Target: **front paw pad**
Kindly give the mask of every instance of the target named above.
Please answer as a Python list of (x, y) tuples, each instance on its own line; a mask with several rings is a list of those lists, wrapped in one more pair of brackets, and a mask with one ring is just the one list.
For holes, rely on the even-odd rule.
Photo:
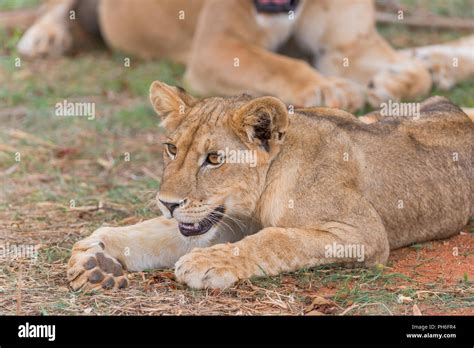
[(102, 289), (125, 288), (128, 284), (128, 280), (124, 274), (122, 265), (116, 260), (105, 252), (102, 245), (98, 245), (88, 250), (74, 252), (68, 264), (68, 268), (67, 275), (70, 286), (75, 290), (83, 289), (84, 290)]

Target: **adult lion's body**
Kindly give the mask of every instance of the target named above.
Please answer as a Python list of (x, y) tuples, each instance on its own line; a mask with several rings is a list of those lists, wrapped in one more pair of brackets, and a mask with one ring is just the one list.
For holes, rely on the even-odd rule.
[[(53, 5), (25, 34), (18, 45), (19, 53), (32, 57), (64, 54), (77, 41), (72, 32), (69, 11), (74, 9), (78, 14), (75, 26), (82, 25), (88, 32), (97, 32), (99, 28), (108, 46), (132, 55), (150, 59), (166, 58), (187, 64), (184, 81), (190, 90), (203, 96), (214, 95), (228, 96), (246, 92), (256, 96), (273, 95), (287, 103), (299, 106), (323, 105), (350, 110), (357, 110), (367, 101), (377, 108), (382, 101), (409, 99), (429, 93), (432, 81), (427, 67), (437, 66), (431, 70), (437, 82), (444, 87), (474, 74), (474, 62), (467, 54), (467, 59), (462, 61), (463, 69), (452, 70), (450, 48), (444, 50), (442, 61), (437, 57), (435, 62), (417, 60), (419, 53), (408, 54), (394, 50), (378, 33), (375, 26), (375, 10), (372, 0), (225, 0), (79, 0), (50, 0)], [(294, 9), (286, 12), (268, 13), (258, 7), (270, 3)], [(286, 48), (295, 47), (306, 59), (294, 58)], [(459, 76), (460, 70), (465, 72)]]
[(129, 0), (101, 0), (99, 4), (99, 12), (102, 34), (109, 45), (120, 50), (145, 58), (168, 58), (183, 63), (187, 63), (190, 55), (192, 43), (201, 10), (205, 0), (188, 1), (184, 0), (141, 0), (137, 7), (137, 1)]
[[(273, 95), (290, 104), (301, 106), (325, 105), (350, 110), (357, 110), (367, 101), (377, 108), (382, 101), (409, 99), (428, 93), (432, 81), (428, 69), (439, 87), (448, 88), (458, 81), (474, 76), (474, 60), (470, 54), (472, 38), (457, 43), (433, 46), (407, 51), (395, 51), (378, 33), (375, 26), (375, 10), (372, 0), (174, 0), (49, 0), (50, 8), (24, 35), (18, 46), (19, 52), (32, 57), (63, 54), (73, 46), (83, 47), (86, 41), (78, 27), (82, 27), (87, 32), (96, 34), (100, 31), (108, 46), (135, 56), (151, 59), (167, 58), (187, 64), (184, 81), (192, 91), (201, 95), (233, 95), (246, 92), (256, 95)], [(70, 11), (77, 11), (77, 21), (68, 21)], [(295, 49), (305, 60), (293, 57)], [(273, 14), (265, 9), (266, 5), (273, 7)], [(453, 67), (453, 59), (458, 59), (460, 63)]]
[[(196, 1), (176, 0), (145, 0), (138, 6), (135, 0), (101, 0), (99, 7), (102, 31), (109, 45), (129, 53), (147, 58), (170, 58), (187, 64), (185, 82), (190, 89), (202, 95), (233, 95), (247, 91), (255, 95), (274, 95), (289, 103), (302, 106), (325, 105), (356, 110), (364, 103), (361, 91), (343, 80), (331, 81), (328, 77), (347, 79), (363, 86), (370, 84), (369, 101), (376, 105), (390, 97), (394, 99), (411, 98), (428, 92), (431, 82), (428, 72), (419, 61), (405, 58), (394, 50), (380, 37), (375, 28), (374, 8), (371, 0), (340, 0), (336, 1), (320, 0), (301, 1), (291, 18), (287, 13), (272, 15), (257, 13), (251, 0), (200, 0)], [(313, 56), (312, 67), (306, 62), (273, 53), (292, 37), (301, 50)], [(371, 58), (378, 64), (366, 64)], [(386, 79), (392, 79), (391, 83), (386, 83)]]
[[(289, 116), (284, 104), (276, 98), (268, 97), (253, 99), (247, 96), (198, 100), (175, 88), (155, 82), (151, 90), (151, 100), (156, 111), (163, 116), (167, 135), (164, 157), (165, 166), (158, 201), (165, 216), (172, 219), (159, 218), (133, 226), (100, 229), (74, 247), (69, 267), (69, 278), (74, 288), (124, 285), (117, 260), (129, 270), (176, 266), (177, 279), (193, 287), (227, 287), (237, 280), (262, 275), (271, 275), (304, 267), (330, 263), (358, 263), (368, 266), (387, 262), (390, 250), (414, 243), (449, 237), (460, 230), (474, 212), (474, 180), (472, 166), (474, 135), (474, 124), (459, 108), (442, 98), (433, 98), (423, 103), (416, 119), (405, 117), (388, 118), (370, 125), (364, 124), (351, 114), (333, 109), (317, 108), (298, 109)], [(362, 252), (356, 261), (354, 254), (327, 254), (334, 248), (359, 248)], [(100, 258), (109, 259), (109, 266), (101, 266)], [(219, 159), (214, 155), (220, 151), (225, 155)], [(246, 154), (238, 158), (232, 154)]]

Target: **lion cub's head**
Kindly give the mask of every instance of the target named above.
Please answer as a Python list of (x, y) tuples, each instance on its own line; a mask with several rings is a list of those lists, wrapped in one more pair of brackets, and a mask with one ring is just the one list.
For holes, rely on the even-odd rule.
[(265, 184), (266, 173), (273, 159), (279, 152), (289, 122), (286, 107), (280, 100), (272, 97), (263, 97), (255, 99), (245, 95), (239, 97), (196, 99), (181, 89), (155, 81), (150, 88), (150, 99), (155, 111), (163, 118), (162, 125), (166, 131), (166, 140), (164, 144), (164, 168), (160, 192), (157, 197), (160, 208), (165, 216), (174, 218), (178, 221), (180, 231), (185, 237), (206, 235), (207, 239), (227, 230), (244, 228), (245, 221), (251, 218)]

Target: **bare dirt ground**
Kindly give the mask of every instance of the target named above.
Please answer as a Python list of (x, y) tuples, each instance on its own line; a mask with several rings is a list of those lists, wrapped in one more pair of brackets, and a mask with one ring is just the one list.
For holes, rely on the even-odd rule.
[[(132, 59), (130, 68), (123, 67), (124, 55), (99, 50), (54, 60), (36, 62), (21, 60), (21, 66), (17, 66), (15, 45), (22, 33), (15, 31), (4, 32), (0, 31), (0, 230), (0, 315), (24, 314), (41, 315), (170, 315), (221, 314), (244, 315), (276, 314), (305, 315), (420, 315), (474, 315), (474, 222), (451, 239), (415, 245), (392, 252), (388, 265), (373, 269), (314, 268), (275, 277), (243, 281), (224, 291), (194, 291), (176, 283), (171, 270), (156, 270), (130, 274), (130, 288), (120, 291), (83, 293), (70, 291), (65, 280), (66, 265), (72, 245), (102, 225), (129, 225), (157, 215), (153, 198), (159, 187), (161, 167), (161, 130), (147, 99), (148, 86), (156, 78), (170, 84), (179, 84), (184, 67), (164, 61), (148, 62)], [(426, 44), (448, 40), (466, 34), (450, 31), (426, 30), (413, 31), (399, 26), (381, 26), (380, 31), (397, 47)], [(97, 115), (96, 119), (57, 117), (54, 112), (55, 104), (64, 100), (95, 102)], [(461, 106), (474, 107), (474, 81), (468, 81), (447, 92), (435, 91), (431, 94), (445, 94)], [(457, 0), (449, 2), (438, 1), (440, 14), (462, 15), (466, 0)]]

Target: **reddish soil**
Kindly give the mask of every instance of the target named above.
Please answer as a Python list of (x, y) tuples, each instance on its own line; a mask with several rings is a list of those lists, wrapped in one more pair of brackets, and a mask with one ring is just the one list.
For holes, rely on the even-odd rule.
[(453, 285), (462, 281), (466, 274), (469, 280), (474, 279), (474, 236), (467, 234), (461, 234), (446, 240), (432, 242), (421, 245), (419, 249), (411, 247), (393, 251), (391, 255), (391, 267), (395, 273), (402, 273), (416, 280), (421, 283), (441, 283), (447, 285)]
[[(392, 252), (390, 259), (391, 271), (403, 274), (414, 280), (419, 284), (427, 285), (436, 284), (436, 291), (422, 291), (419, 295), (432, 295), (437, 296), (437, 291), (448, 292), (464, 281), (471, 284), (474, 280), (474, 235), (465, 232), (446, 240), (436, 241), (424, 244), (417, 248), (412, 247), (400, 249)], [(447, 306), (442, 309), (429, 306), (420, 303), (419, 307), (423, 315), (467, 315), (474, 316), (474, 304), (468, 307), (462, 308), (450, 308)], [(474, 292), (472, 286), (466, 288), (465, 292), (474, 296)]]

